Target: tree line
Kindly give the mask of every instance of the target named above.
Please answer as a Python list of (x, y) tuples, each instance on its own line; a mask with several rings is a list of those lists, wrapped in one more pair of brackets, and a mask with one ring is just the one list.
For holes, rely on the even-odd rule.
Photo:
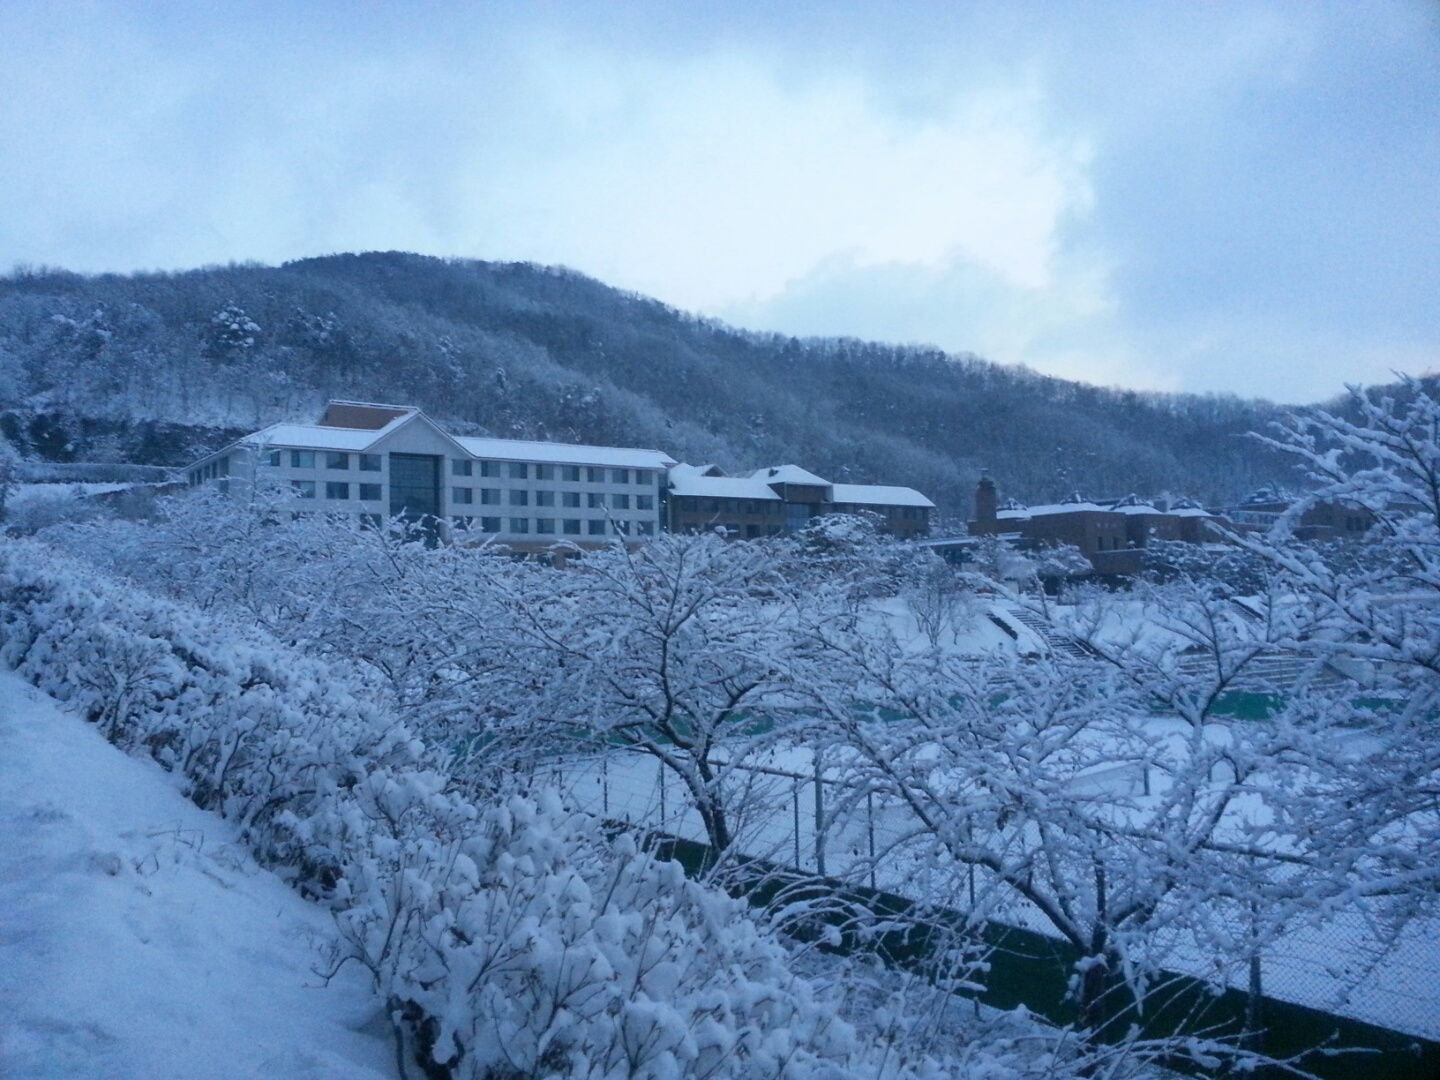
[(1226, 503), (1265, 483), (1294, 484), (1286, 459), (1240, 437), (1279, 416), (1270, 404), (1217, 395), (1172, 395), (1103, 389), (922, 347), (753, 333), (687, 314), (559, 268), (430, 258), (393, 252), (306, 259), (276, 268), (248, 265), (166, 274), (84, 276), (51, 270), (17, 271), (0, 279), (0, 430), (26, 454), (72, 460), (118, 457), (176, 466), (235, 435), (281, 419), (310, 420), (328, 397), (414, 403), (462, 433), (656, 447), (685, 460), (741, 470), (793, 460), (838, 482), (905, 484), (927, 492), (952, 519), (969, 517), (975, 480), (987, 468), (1007, 494), (1028, 502), (1055, 501), (1078, 489), (1091, 496), (1182, 494), (1211, 503)]

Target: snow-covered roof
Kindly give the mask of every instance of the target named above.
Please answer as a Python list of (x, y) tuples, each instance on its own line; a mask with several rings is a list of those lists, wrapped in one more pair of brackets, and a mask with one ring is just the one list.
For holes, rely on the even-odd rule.
[(907, 506), (934, 508), (935, 504), (915, 489), (897, 486), (845, 484), (833, 484), (833, 499), (836, 503)]
[(787, 484), (821, 486), (831, 486), (829, 481), (793, 464), (787, 464), (782, 466), (762, 468), (752, 473), (753, 477), (762, 479), (769, 484)]
[(457, 449), (476, 458), (662, 470), (674, 464), (674, 459), (662, 451), (638, 448), (606, 447), (534, 441), (451, 436), (417, 410), (407, 410), (376, 429), (285, 423), (271, 425), (242, 440), (243, 444), (311, 450), (364, 452), (401, 427), (418, 419), (430, 424), (441, 435), (455, 444)]
[(1164, 513), (1156, 507), (1140, 501), (1131, 497), (1123, 499), (1108, 508), (1114, 512), (1128, 515), (1158, 515)]
[(593, 465), (660, 470), (675, 464), (674, 459), (664, 452), (650, 449), (583, 445), (535, 441), (456, 436), (455, 441), (474, 457), (479, 458), (560, 464)]
[(678, 474), (698, 476), (723, 477), (727, 475), (718, 465), (712, 464), (695, 465), (684, 463), (680, 463), (670, 466), (672, 479)]
[(342, 451), (363, 451), (410, 417), (406, 416), (392, 421), (384, 427), (376, 430), (343, 428), (284, 423), (272, 425), (248, 437), (244, 442), (261, 444), (270, 447)]
[(779, 501), (781, 497), (761, 479), (755, 476), (733, 477), (706, 475), (697, 472), (693, 466), (677, 466), (670, 469), (669, 476), (670, 490), (673, 495), (756, 500)]
[(1029, 507), (1016, 516), (1033, 517), (1082, 512), (1107, 512), (1109, 508), (1087, 500), (1079, 502), (1066, 502), (1055, 504), (1047, 504)]

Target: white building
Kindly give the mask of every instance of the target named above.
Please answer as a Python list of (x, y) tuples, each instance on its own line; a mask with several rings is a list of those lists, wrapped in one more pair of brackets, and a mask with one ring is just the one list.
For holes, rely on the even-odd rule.
[(333, 400), (317, 425), (275, 424), (196, 462), (187, 473), (192, 486), (215, 480), (225, 487), (268, 483), (289, 489), (293, 509), (363, 515), (376, 521), (392, 516), (441, 523), (458, 539), (468, 534), (521, 548), (544, 547), (561, 539), (588, 545), (616, 537), (636, 538), (654, 535), (662, 530), (661, 487), (674, 458), (655, 450), (451, 436), (416, 408)]

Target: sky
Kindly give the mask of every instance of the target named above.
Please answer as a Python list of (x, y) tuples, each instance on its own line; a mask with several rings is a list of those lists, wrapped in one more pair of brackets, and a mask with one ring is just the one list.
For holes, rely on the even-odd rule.
[(1430, 0), (1044, 3), (650, 2), (107, 2), (0, 2), (0, 272), (20, 265), (126, 272), (376, 250), (566, 265), (607, 283), (751, 329), (924, 344), (1102, 385), (1319, 402), (1357, 384), (1440, 369), (1440, 4)]

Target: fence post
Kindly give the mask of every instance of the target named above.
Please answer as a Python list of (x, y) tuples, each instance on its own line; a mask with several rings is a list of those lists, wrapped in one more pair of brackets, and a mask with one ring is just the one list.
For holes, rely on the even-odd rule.
[(822, 781), (822, 770), (819, 755), (814, 755), (814, 833), (816, 866), (817, 874), (822, 877), (826, 876), (824, 811)]
[(875, 836), (873, 791), (867, 791), (867, 835), (868, 845), (870, 888), (876, 889), (875, 855)]
[(608, 754), (604, 754), (601, 759), (602, 769), (601, 781), (602, 785), (602, 811), (605, 817), (609, 817), (608, 776)]
[(796, 776), (796, 782), (792, 788), (794, 868), (798, 871), (802, 869), (801, 860), (800, 829), (800, 778)]
[(657, 762), (657, 766), (659, 777), (660, 811), (661, 827), (664, 828), (667, 818), (665, 769), (664, 762)]
[[(1260, 927), (1260, 908), (1258, 898), (1252, 897), (1249, 905), (1251, 917), (1251, 947), (1249, 961), (1249, 982), (1246, 1008), (1244, 1041), (1247, 1049), (1259, 1053), (1264, 1053), (1265, 1036), (1263, 1010), (1262, 959), (1259, 945)], [(1250, 859), (1252, 871), (1251, 877), (1253, 882), (1255, 858)]]

